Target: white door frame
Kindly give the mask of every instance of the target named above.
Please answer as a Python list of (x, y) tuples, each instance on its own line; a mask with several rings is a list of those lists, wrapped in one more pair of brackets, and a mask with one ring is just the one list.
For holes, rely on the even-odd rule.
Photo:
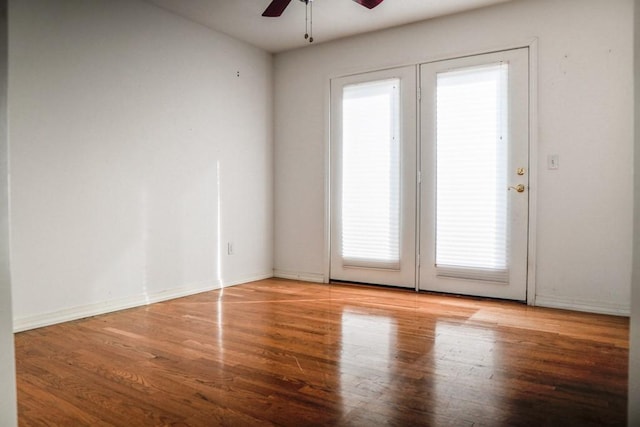
[[(537, 233), (538, 155), (538, 39), (534, 38), (518, 42), (505, 44), (435, 56), (420, 58), (414, 62), (396, 65), (392, 67), (387, 65), (379, 67), (371, 66), (330, 73), (325, 76), (324, 91), (325, 95), (324, 104), (325, 117), (324, 124), (325, 135), (324, 140), (325, 151), (324, 156), (324, 186), (325, 198), (323, 268), (322, 276), (309, 275), (304, 276), (313, 281), (329, 283), (330, 279), (331, 203), (331, 112), (330, 81), (334, 78), (409, 65), (415, 65), (417, 70), (419, 64), (514, 49), (525, 47), (529, 48), (529, 174), (529, 229), (528, 244), (527, 305), (536, 306), (536, 283)], [(418, 291), (418, 282), (415, 289)], [(420, 107), (418, 104), (418, 116)]]

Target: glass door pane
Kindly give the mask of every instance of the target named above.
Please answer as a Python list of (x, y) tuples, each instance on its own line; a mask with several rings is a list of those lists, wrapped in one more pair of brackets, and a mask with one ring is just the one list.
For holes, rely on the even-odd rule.
[(436, 79), (436, 184), (436, 258), (437, 274), (441, 276), (463, 277), (507, 282), (508, 276), (508, 246), (507, 179), (508, 135), (507, 62), (438, 73)]
[(399, 79), (393, 79), (350, 85), (343, 87), (342, 184), (342, 225), (341, 236), (343, 265), (398, 269), (400, 258), (400, 209), (399, 118)]

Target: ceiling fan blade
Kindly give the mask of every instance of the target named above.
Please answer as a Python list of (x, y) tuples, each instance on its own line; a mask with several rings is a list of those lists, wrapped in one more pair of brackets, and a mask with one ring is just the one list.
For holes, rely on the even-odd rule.
[(291, 0), (273, 0), (265, 10), (261, 16), (268, 17), (280, 17), (283, 12), (289, 4)]
[(383, 0), (352, 0), (359, 4), (368, 8), (368, 9), (372, 9), (380, 4)]

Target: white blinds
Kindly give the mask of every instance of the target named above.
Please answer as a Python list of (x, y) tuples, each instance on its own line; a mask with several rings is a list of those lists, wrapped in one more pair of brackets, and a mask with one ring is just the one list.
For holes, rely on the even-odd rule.
[(400, 194), (399, 79), (388, 79), (379, 81), (350, 85), (343, 87), (342, 119), (343, 133), (342, 137), (341, 224), (341, 245), (343, 265), (352, 266), (398, 269), (400, 256)]
[(438, 73), (437, 78), (437, 101), (436, 124), (437, 128), (436, 261), (437, 276), (506, 282), (508, 278), (508, 246), (509, 239), (507, 185), (508, 136), (507, 125), (507, 92), (508, 64), (501, 63)]

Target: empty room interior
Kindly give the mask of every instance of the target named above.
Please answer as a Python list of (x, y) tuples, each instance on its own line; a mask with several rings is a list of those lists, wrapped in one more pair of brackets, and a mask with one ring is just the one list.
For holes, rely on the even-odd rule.
[(640, 204), (639, 93), (633, 79), (640, 69), (640, 9), (633, 0), (2, 0), (2, 105), (0, 121), (0, 426), (81, 425), (213, 425), (640, 426)]

